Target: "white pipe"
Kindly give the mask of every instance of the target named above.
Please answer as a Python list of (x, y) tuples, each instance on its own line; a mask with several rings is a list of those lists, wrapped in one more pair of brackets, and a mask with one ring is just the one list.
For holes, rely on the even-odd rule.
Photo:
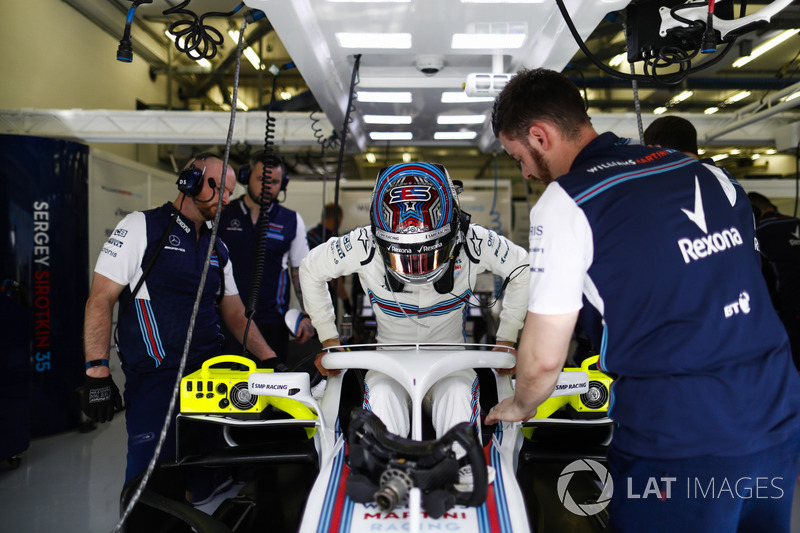
[[(800, 90), (800, 83), (796, 83), (770, 96), (766, 101), (753, 103), (741, 109), (736, 115), (742, 118), (709, 132), (705, 135), (704, 143), (738, 129), (776, 114), (800, 106), (800, 98), (782, 102), (772, 105), (773, 102), (778, 101), (783, 97)], [(748, 117), (742, 117), (749, 113)], [(762, 109), (766, 105), (766, 109)]]

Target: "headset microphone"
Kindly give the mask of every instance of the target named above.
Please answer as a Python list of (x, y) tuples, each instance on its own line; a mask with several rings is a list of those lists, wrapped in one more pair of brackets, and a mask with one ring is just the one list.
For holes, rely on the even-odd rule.
[(203, 203), (208, 203), (214, 200), (215, 197), (217, 192), (217, 185), (215, 179), (211, 177), (208, 178), (208, 183), (209, 185), (212, 189), (212, 195), (209, 199), (205, 200), (201, 200), (196, 198), (194, 199), (196, 202)]

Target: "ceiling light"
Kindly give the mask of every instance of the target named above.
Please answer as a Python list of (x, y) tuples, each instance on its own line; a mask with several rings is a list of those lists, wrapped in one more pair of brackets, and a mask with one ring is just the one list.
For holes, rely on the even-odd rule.
[(392, 49), (408, 49), (412, 47), (412, 38), (410, 33), (361, 33), (339, 32), (334, 35), (342, 48)]
[(412, 0), (326, 0), (332, 2), (337, 2), (341, 3), (348, 2), (360, 2), (364, 3), (368, 2), (373, 3), (408, 3)]
[(711, 157), (711, 159), (715, 161), (719, 161), (725, 159), (729, 157), (728, 154), (723, 154), (718, 154)]
[(783, 101), (790, 101), (796, 98), (800, 97), (800, 91), (796, 91), (783, 99)]
[(761, 156), (760, 154), (756, 153), (751, 156), (751, 160), (756, 160), (760, 158)]
[(280, 96), (283, 100), (287, 100), (291, 99), (292, 96), (290, 92), (288, 91), (282, 91), (280, 92)]
[(207, 59), (203, 58), (201, 58), (196, 61), (198, 65), (199, 65), (206, 68), (211, 68), (212, 64)]
[(702, 155), (706, 153), (706, 150), (702, 148), (699, 148), (697, 153), (699, 154), (697, 155)]
[(790, 29), (784, 31), (753, 49), (749, 56), (743, 56), (734, 61), (732, 65), (735, 68), (739, 68), (747, 64), (754, 59), (765, 53), (798, 33), (800, 29)]
[(623, 52), (613, 57), (609, 60), (609, 66), (614, 67), (620, 66), (627, 58), (627, 52)]
[(684, 101), (691, 97), (693, 95), (693, 91), (689, 90), (685, 90), (680, 93), (672, 98), (669, 102), (669, 105), (674, 105)]
[(371, 164), (373, 164), (377, 161), (376, 156), (373, 152), (367, 152), (365, 156), (366, 161)]
[[(256, 70), (260, 70), (262, 67), (259, 56), (252, 47), (246, 46), (243, 50), (243, 54), (254, 67)], [(231, 39), (238, 45), (240, 37), (240, 31), (230, 28), (227, 32)]]
[(741, 150), (739, 149), (731, 149), (729, 152), (730, 155), (737, 155), (741, 154)]
[(514, 49), (522, 47), (527, 36), (527, 33), (515, 34), (484, 34), (458, 33), (453, 35), (451, 42), (451, 48), (456, 49)]
[(412, 116), (388, 115), (364, 115), (364, 122), (368, 124), (411, 124), (412, 120)]
[(744, 99), (750, 96), (751, 92), (746, 90), (740, 92), (735, 94), (727, 99), (723, 103), (726, 105), (734, 103)]
[(484, 102), (490, 102), (494, 101), (494, 97), (473, 97), (467, 96), (465, 92), (461, 91), (462, 92), (443, 92), (441, 98), (441, 103), (461, 103)]
[(257, 70), (262, 69), (260, 59), (258, 55), (251, 47), (248, 47), (243, 50), (243, 54), (254, 67)]
[(764, 152), (769, 155), (773, 155), (777, 153), (778, 152), (774, 149), (769, 149)]
[(357, 100), (361, 102), (384, 103), (412, 103), (412, 95), (410, 91), (402, 92), (385, 92), (363, 91), (357, 91)]
[(668, 110), (667, 109), (666, 107), (657, 107), (659, 108), (655, 108), (653, 112), (654, 114), (659, 115), (664, 113)]
[(437, 118), (437, 124), (482, 124), (486, 119), (486, 115), (439, 115)]
[(704, 110), (704, 114), (709, 115), (713, 114), (719, 111), (719, 108), (717, 107), (712, 106)]
[(434, 140), (471, 140), (477, 137), (477, 133), (473, 131), (454, 131), (450, 132), (434, 132)]
[(407, 163), (411, 162), (412, 158), (410, 153), (406, 152), (405, 151), (402, 155), (402, 161), (406, 163)]
[(410, 132), (370, 132), (369, 136), (373, 140), (412, 140), (414, 135)]

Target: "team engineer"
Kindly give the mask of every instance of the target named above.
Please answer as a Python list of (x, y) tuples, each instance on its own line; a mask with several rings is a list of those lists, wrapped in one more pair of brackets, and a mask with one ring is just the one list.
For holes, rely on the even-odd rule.
[(494, 101), (492, 128), (511, 157), (520, 164), (524, 177), (549, 184), (531, 214), (531, 278), (529, 310), (520, 342), (515, 396), (495, 406), (485, 421), (523, 421), (534, 414), (538, 405), (552, 392), (567, 355), (569, 340), (580, 312), (596, 345), (601, 347), (601, 369), (615, 376), (610, 414), (616, 428), (606, 456), (614, 485), (609, 509), (610, 529), (616, 532), (788, 532), (800, 445), (800, 379), (793, 367), (788, 339), (775, 313), (761, 275), (750, 202), (741, 186), (721, 169), (678, 152), (633, 145), (611, 133), (596, 134), (577, 88), (564, 76), (548, 69), (521, 70)]
[[(86, 415), (98, 422), (111, 420), (115, 407), (120, 407), (120, 396), (108, 369), (109, 349), (112, 332), (112, 309), (118, 300), (119, 355), (126, 380), (124, 390), (128, 444), (125, 485), (146, 469), (153, 455), (164, 422), (176, 379), (199, 283), (212, 233), (207, 223), (216, 216), (218, 194), (224, 194), (223, 205), (227, 204), (236, 179), (233, 170), (228, 166), (224, 192), (220, 188), (223, 162), (214, 154), (205, 153), (194, 157), (181, 174), (178, 196), (175, 201), (144, 212), (133, 212), (121, 220), (100, 253), (85, 310), (84, 339), (86, 367), (83, 407)], [(216, 302), (224, 322), (241, 340), (245, 325), (244, 308), (238, 294), (227, 249), (218, 237), (213, 253), (186, 363), (185, 375), (197, 370), (205, 360), (220, 354), (220, 337)], [(258, 331), (251, 327), (247, 347), (260, 359), (275, 359), (275, 354)], [(175, 458), (174, 418), (159, 458), (164, 462)], [(224, 295), (218, 295), (224, 285)]]
[[(444, 166), (426, 163), (404, 163), (390, 166), (379, 173), (371, 202), (371, 227), (360, 227), (341, 237), (331, 239), (311, 251), (299, 268), (306, 308), (325, 348), (339, 344), (333, 307), (327, 285), (329, 280), (355, 273), (371, 303), (377, 322), (377, 341), (384, 344), (418, 342), (465, 343), (465, 321), (478, 274), (487, 270), (508, 279), (497, 334), (497, 344), (513, 348), (524, 320), (529, 277), (525, 250), (494, 232), (469, 222), (469, 216), (461, 212), (455, 187)], [(475, 372), (469, 369), (452, 374), (436, 383), (431, 391), (432, 422), (438, 438), (455, 424), (467, 421), (479, 426), (477, 379)], [(401, 386), (382, 373), (370, 369), (365, 376), (366, 394), (365, 403), (381, 420), (390, 432), (405, 437), (410, 429), (408, 395)], [(316, 363), (323, 376), (339, 373), (322, 367), (319, 354)]]
[[(248, 191), (225, 208), (221, 216), (219, 235), (228, 246), (233, 261), (236, 265), (235, 278), (243, 299), (247, 300), (253, 279), (257, 248), (257, 229), (261, 206), (262, 179), (265, 163), (268, 163), (266, 181), (268, 205), (267, 212), (269, 222), (266, 237), (263, 273), (253, 321), (267, 338), (281, 362), (285, 364), (288, 358), (289, 332), (285, 319), (289, 304), (289, 278), (302, 307), (302, 297), (296, 269), (308, 252), (305, 224), (299, 213), (279, 205), (278, 196), (280, 191), (286, 192), (288, 177), (284, 160), (275, 154), (268, 155), (263, 150), (251, 155), (249, 170), (240, 171), (240, 181), (246, 184)], [(303, 317), (292, 327), (299, 343), (304, 343), (313, 337), (314, 330), (308, 317)], [(226, 341), (223, 349), (229, 353), (241, 353), (241, 343)]]

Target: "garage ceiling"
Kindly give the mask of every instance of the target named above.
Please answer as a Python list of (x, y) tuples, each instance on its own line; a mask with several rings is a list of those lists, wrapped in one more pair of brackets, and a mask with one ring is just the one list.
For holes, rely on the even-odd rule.
[[(310, 123), (325, 115), (336, 130), (319, 131), (319, 145), (289, 150), (318, 158), (317, 170), (331, 168), (338, 153), (337, 142), (347, 110), (350, 82), (358, 61), (353, 107), (349, 115), (348, 170), (364, 177), (375, 176), (369, 166), (399, 159), (404, 152), (414, 159), (449, 158), (457, 162), (477, 155), (486, 167), (488, 154), (497, 147), (487, 119), (491, 102), (463, 100), (463, 86), (471, 74), (510, 74), (523, 67), (545, 67), (563, 71), (575, 81), (587, 97), (590, 112), (601, 124), (622, 116), (626, 135), (638, 137), (632, 118), (635, 108), (631, 82), (602, 72), (578, 47), (554, 1), (427, 0), (391, 1), (277, 0), (247, 0), (247, 6), (228, 16), (208, 16), (202, 21), (218, 30), (223, 40), (205, 68), (174, 49), (164, 30), (179, 19), (192, 20), (191, 13), (162, 14), (167, 8), (183, 8), (199, 15), (234, 11), (239, 3), (232, 0), (194, 0), (180, 4), (173, 0), (155, 0), (138, 8), (132, 29), (134, 59), (151, 63), (151, 76), (166, 76), (181, 88), (179, 101), (141, 102), (141, 108), (220, 110), (230, 105), (236, 45), (227, 30), (239, 29), (249, 8), (261, 9), (267, 17), (247, 24), (244, 39), (260, 68), (242, 59), (238, 108), (263, 109), (275, 95), (274, 111), (307, 111)], [(668, 87), (644, 79), (637, 84), (639, 104), (647, 125), (659, 109), (696, 117), (714, 106), (720, 110), (696, 122), (702, 135), (736, 118), (734, 113), (799, 82), (800, 34), (792, 33), (784, 42), (739, 69), (732, 66), (739, 56), (787, 30), (800, 29), (800, 2), (794, 1), (774, 16), (768, 25), (742, 35), (718, 64), (689, 76), (682, 82)], [(605, 64), (626, 50), (625, 31), (643, 41), (655, 40), (654, 29), (629, 15), (628, 0), (565, 0), (567, 9), (590, 54)], [(65, 0), (118, 38), (130, 2), (119, 0)], [(406, 103), (371, 103), (362, 98), (367, 93), (410, 92)], [(771, 126), (799, 120), (795, 111), (787, 110), (771, 118)], [(710, 151), (741, 140), (728, 135), (708, 142)], [(378, 34), (377, 42), (350, 46), (355, 34)], [(659, 5), (648, 0), (631, 4), (648, 13)], [(770, 3), (747, 3), (747, 14), (755, 13)], [(472, 136), (469, 140), (438, 139), (442, 134)], [(471, 117), (473, 124), (449, 124), (455, 117)], [(383, 124), (391, 115), (410, 124)], [(627, 60), (615, 68), (629, 74)], [(443, 93), (459, 99), (455, 102), (443, 102)], [(400, 48), (384, 48), (396, 37)], [(382, 140), (385, 134), (401, 135), (397, 140)], [(740, 3), (728, 9), (738, 18)], [(272, 65), (281, 67), (276, 77), (268, 70)], [(374, 164), (363, 159), (368, 153), (375, 155)], [(717, 54), (694, 60), (696, 66)], [(717, 1), (718, 13), (729, 2)], [(671, 7), (679, 4), (673, 0), (663, 1)]]

